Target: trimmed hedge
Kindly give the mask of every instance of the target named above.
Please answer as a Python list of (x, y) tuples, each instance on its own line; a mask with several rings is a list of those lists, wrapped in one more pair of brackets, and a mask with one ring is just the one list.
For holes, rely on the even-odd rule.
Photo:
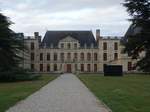
[(14, 70), (2, 72), (0, 72), (0, 81), (2, 82), (6, 82), (9, 81), (7, 82), (20, 81), (35, 80), (39, 78), (41, 75), (37, 74), (30, 73), (29, 70), (19, 69), (14, 69)]

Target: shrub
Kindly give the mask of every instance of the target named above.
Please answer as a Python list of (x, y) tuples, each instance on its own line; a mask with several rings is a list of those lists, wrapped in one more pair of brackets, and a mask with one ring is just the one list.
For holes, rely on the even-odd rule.
[(26, 70), (21, 68), (17, 69), (19, 68), (15, 69), (12, 69), (14, 70), (0, 72), (0, 81), (3, 82), (9, 81), (10, 82), (16, 81), (20, 81), (35, 80), (37, 79), (41, 76), (38, 74), (34, 74), (32, 73), (28, 70)]

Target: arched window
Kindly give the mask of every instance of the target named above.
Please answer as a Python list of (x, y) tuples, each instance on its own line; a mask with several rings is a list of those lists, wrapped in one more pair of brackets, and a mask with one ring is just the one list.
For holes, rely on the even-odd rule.
[(103, 50), (107, 50), (107, 42), (104, 42), (103, 45)]
[(54, 64), (54, 71), (57, 71), (57, 64)]
[(91, 53), (87, 53), (87, 60), (90, 61), (91, 59)]
[(98, 54), (96, 53), (94, 53), (94, 61), (97, 61), (98, 59)]
[(81, 53), (81, 58), (80, 56), (82, 62), (84, 59), (84, 53)]
[(91, 70), (91, 65), (89, 63), (87, 66), (87, 71), (90, 72)]

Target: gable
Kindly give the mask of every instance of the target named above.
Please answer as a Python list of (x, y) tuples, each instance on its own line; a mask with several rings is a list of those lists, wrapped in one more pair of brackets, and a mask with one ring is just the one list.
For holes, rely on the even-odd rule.
[(83, 48), (86, 43), (87, 47), (91, 47), (91, 45), (94, 45), (94, 47), (97, 47), (97, 44), (93, 34), (92, 31), (47, 31), (42, 41), (41, 46), (41, 47), (45, 45), (48, 47), (50, 47), (52, 45), (57, 48), (58, 46), (58, 42), (59, 44), (60, 40), (62, 40), (69, 36), (72, 38), (66, 38), (69, 39), (73, 39), (77, 40), (80, 44), (81, 48), (82, 46)]

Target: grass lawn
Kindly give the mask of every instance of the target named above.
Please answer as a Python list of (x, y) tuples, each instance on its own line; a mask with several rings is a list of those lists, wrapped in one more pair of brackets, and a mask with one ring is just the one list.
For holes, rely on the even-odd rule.
[(6, 110), (11, 106), (12, 106), (17, 102), (25, 98), (41, 88), (43, 86), (49, 82), (57, 77), (59, 75), (55, 76), (57, 75), (41, 75), (43, 76), (38, 79), (39, 80), (31, 81), (18, 82), (10, 83), (0, 83), (0, 112), (4, 112)]
[(105, 77), (97, 75), (79, 75), (78, 77), (81, 79), (90, 90), (114, 112), (150, 112), (150, 76), (142, 75), (144, 76), (135, 75), (137, 76), (133, 76), (115, 77)]

